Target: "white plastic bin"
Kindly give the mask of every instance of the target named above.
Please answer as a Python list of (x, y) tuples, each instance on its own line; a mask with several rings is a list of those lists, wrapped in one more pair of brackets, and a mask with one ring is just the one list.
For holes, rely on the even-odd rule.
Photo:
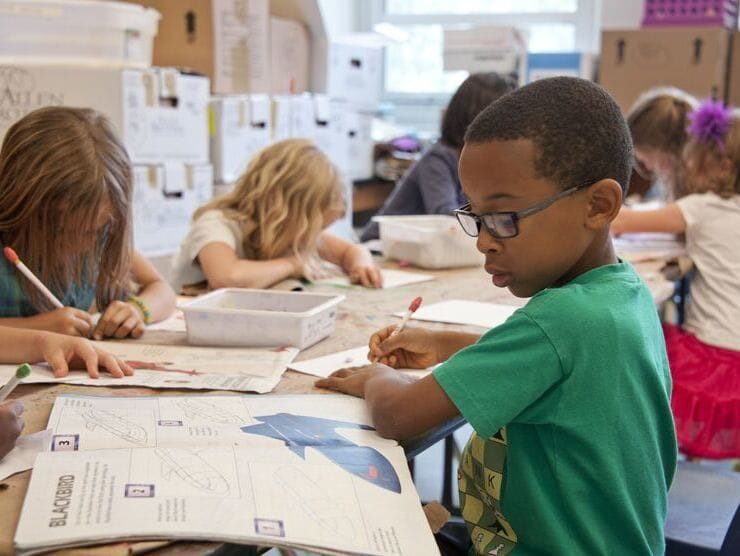
[(228, 346), (292, 346), (303, 349), (316, 343), (332, 333), (335, 325), (337, 306), (344, 299), (343, 295), (230, 288), (216, 290), (178, 307), (183, 311), (186, 323), (188, 343), (195, 345)]
[(486, 257), (477, 250), (475, 239), (465, 234), (454, 216), (443, 215), (414, 215), (410, 216), (377, 216), (372, 219), (379, 223), (379, 230), (383, 253), (388, 258), (408, 262), (422, 268), (433, 269), (453, 268), (482, 265)]
[(125, 2), (77, 0), (0, 0), (0, 64), (54, 63), (138, 67), (149, 67), (152, 63), (153, 41), (157, 33), (160, 15), (156, 10)]

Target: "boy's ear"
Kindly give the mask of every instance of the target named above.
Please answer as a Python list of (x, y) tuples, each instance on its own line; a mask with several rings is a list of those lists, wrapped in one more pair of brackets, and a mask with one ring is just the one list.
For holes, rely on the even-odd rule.
[(586, 190), (588, 197), (588, 211), (585, 223), (587, 228), (594, 230), (599, 230), (607, 227), (620, 211), (623, 201), (623, 191), (619, 184), (613, 179), (605, 179), (597, 182), (592, 185)]

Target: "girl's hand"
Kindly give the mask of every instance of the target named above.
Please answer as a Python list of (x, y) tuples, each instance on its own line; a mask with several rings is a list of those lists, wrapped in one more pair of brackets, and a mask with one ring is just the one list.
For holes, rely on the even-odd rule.
[(365, 287), (378, 288), (382, 288), (382, 277), (380, 269), (374, 264), (371, 254), (365, 248), (358, 246), (353, 246), (353, 251), (344, 269), (350, 279), (351, 283), (359, 284)]
[(89, 337), (93, 324), (92, 317), (88, 312), (71, 307), (63, 307), (30, 317), (34, 323), (34, 328), (40, 330), (73, 336)]
[(36, 345), (38, 352), (34, 358), (37, 361), (45, 360), (51, 368), (55, 377), (62, 377), (68, 374), (70, 368), (86, 368), (90, 377), (99, 378), (99, 368), (104, 368), (115, 378), (134, 375), (134, 371), (131, 367), (111, 354), (95, 347), (93, 343), (85, 339), (71, 337), (48, 333), (42, 333)]
[(13, 449), (16, 440), (20, 434), (24, 426), (23, 420), (20, 416), (24, 410), (23, 405), (17, 401), (7, 401), (0, 404), (0, 460)]
[(372, 360), (376, 359), (380, 363), (395, 368), (425, 369), (442, 362), (437, 348), (438, 342), (434, 332), (419, 328), (406, 328), (396, 335), (391, 336), (396, 327), (392, 325), (377, 332), (370, 337), (368, 359)]
[(92, 334), (93, 339), (100, 340), (106, 337), (123, 338), (130, 336), (133, 338), (139, 338), (144, 332), (146, 327), (144, 315), (139, 307), (133, 303), (116, 300), (110, 304), (100, 318)]

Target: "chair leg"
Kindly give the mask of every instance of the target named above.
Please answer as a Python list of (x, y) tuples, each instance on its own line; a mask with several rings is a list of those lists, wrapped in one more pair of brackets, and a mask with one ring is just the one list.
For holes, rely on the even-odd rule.
[(453, 465), (453, 460), (456, 450), (456, 446), (453, 435), (451, 434), (444, 439), (443, 483), (442, 504), (451, 511), (453, 510), (453, 493), (454, 483), (452, 475)]

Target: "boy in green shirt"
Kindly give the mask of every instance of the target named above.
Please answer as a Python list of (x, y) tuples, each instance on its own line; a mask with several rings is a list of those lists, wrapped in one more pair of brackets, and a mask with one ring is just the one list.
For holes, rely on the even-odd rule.
[[(461, 226), (476, 239), (495, 287), (508, 287), (515, 296), (532, 298), (503, 324), (481, 336), (410, 328), (391, 338), (391, 326), (372, 336), (369, 351), (383, 363), (338, 372), (316, 384), (366, 398), (378, 433), (398, 440), (413, 437), (462, 413), (475, 431), (464, 450), (459, 473), (461, 510), (471, 536), (473, 554), (662, 554), (666, 496), (676, 465), (676, 444), (669, 402), (670, 381), (662, 331), (650, 293), (630, 265), (617, 260), (608, 230), (621, 205), (632, 167), (630, 134), (617, 105), (602, 88), (583, 80), (561, 77), (537, 81), (505, 96), (485, 109), (469, 127), (460, 160), (460, 179), (470, 204), (457, 212)], [(416, 381), (394, 371), (392, 367), (424, 368), (444, 361), (430, 376)]]

